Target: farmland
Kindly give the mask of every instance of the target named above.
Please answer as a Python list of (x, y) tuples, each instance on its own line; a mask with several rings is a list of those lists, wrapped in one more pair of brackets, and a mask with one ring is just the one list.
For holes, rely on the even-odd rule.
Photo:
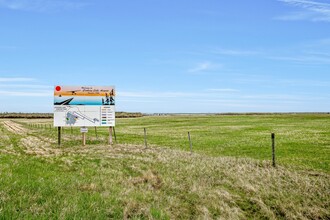
[[(65, 218), (110, 219), (132, 218), (153, 219), (221, 218), (230, 219), (330, 219), (330, 197), (330, 114), (285, 114), (283, 115), (207, 115), (155, 116), (117, 119), (116, 133), (117, 143), (112, 146), (107, 145), (107, 128), (90, 128), (86, 146), (81, 146), (81, 136), (78, 128), (65, 128), (62, 132), (62, 146), (57, 146), (57, 130), (51, 127), (52, 119), (0, 119), (0, 176), (0, 218)], [(270, 135), (273, 131), (276, 136), (276, 169), (271, 166), (271, 142)], [(191, 134), (193, 146), (193, 154), (189, 153), (188, 130)], [(148, 148), (144, 147), (144, 128), (146, 128)]]

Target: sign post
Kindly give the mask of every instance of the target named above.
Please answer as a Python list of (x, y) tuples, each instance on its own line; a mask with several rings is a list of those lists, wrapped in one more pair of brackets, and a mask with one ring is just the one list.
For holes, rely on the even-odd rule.
[(61, 127), (58, 127), (58, 146), (62, 145), (61, 144)]
[(98, 138), (96, 125), (95, 127), (95, 132), (96, 138)]
[(86, 133), (82, 133), (83, 139), (82, 138), (83, 142), (83, 146), (87, 145), (86, 144)]
[(117, 140), (116, 136), (115, 127), (113, 127), (113, 131), (115, 140), (116, 145), (117, 144)]
[(88, 132), (88, 128), (86, 127), (81, 127), (80, 130), (82, 134), (82, 141), (84, 147), (86, 144), (86, 133)]

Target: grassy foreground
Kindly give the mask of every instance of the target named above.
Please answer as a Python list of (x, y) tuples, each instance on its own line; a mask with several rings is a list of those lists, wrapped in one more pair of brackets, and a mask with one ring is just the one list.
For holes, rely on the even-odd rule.
[[(17, 128), (12, 130), (0, 122), (0, 219), (32, 218), (53, 219), (120, 219), (124, 218), (143, 219), (212, 219), (216, 218), (229, 219), (330, 219), (330, 177), (328, 172), (329, 154), (329, 116), (301, 116), (281, 116), (258, 116), (244, 116), (164, 117), (152, 117), (116, 120), (118, 124), (116, 128), (119, 144), (111, 147), (106, 145), (106, 130), (99, 129), (97, 139), (90, 129), (88, 146), (81, 147), (77, 129), (71, 134), (69, 129), (65, 129), (63, 146), (57, 147), (55, 130), (36, 126), (36, 124), (46, 124), (50, 122), (46, 120), (24, 120), (12, 121)], [(270, 166), (269, 157), (270, 131), (276, 132), (278, 139), (278, 154), (283, 148), (288, 153), (278, 157), (279, 165), (276, 169)], [(187, 129), (192, 132), (195, 153), (191, 154), (180, 149), (188, 149), (186, 134)], [(143, 127), (147, 127), (149, 142), (153, 145), (148, 149), (143, 148)], [(303, 161), (317, 157), (314, 161), (305, 165)], [(314, 151), (303, 148), (315, 145)], [(295, 147), (305, 143), (296, 152)], [(300, 132), (287, 132), (296, 128)]]

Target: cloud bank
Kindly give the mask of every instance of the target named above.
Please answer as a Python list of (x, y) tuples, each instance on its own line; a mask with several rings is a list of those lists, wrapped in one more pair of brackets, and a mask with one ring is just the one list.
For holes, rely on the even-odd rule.
[(319, 21), (330, 22), (330, 4), (321, 2), (306, 0), (277, 0), (279, 1), (287, 4), (297, 8), (299, 10), (297, 11), (292, 12), (289, 14), (280, 16), (275, 19), (284, 20), (302, 20)]
[(9, 9), (13, 10), (30, 11), (44, 12), (48, 11), (69, 10), (78, 9), (84, 7), (88, 5), (89, 4), (83, 1), (73, 0), (0, 0), (0, 7)]

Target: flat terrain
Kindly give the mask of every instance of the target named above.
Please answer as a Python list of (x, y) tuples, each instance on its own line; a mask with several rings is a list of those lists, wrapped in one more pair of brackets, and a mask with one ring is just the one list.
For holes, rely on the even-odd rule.
[(271, 157), (271, 133), (274, 132), (276, 136), (277, 159), (280, 164), (285, 165), (294, 165), (308, 169), (316, 169), (328, 172), (330, 171), (330, 114), (308, 115), (303, 115), (299, 114), (291, 115), (283, 114), (285, 115), (249, 115), (217, 116), (213, 115), (205, 116), (181, 116), (147, 117), (122, 120), (118, 120), (118, 127), (116, 127), (119, 141), (139, 144), (143, 144), (143, 128), (147, 128), (148, 139), (151, 144), (185, 150), (189, 150), (189, 146), (187, 132), (190, 131), (192, 138), (194, 150), (200, 153), (215, 156), (229, 156), (253, 158), (263, 160), (269, 160)]
[[(107, 128), (89, 129), (87, 146), (81, 146), (81, 137), (78, 128), (63, 130), (62, 146), (57, 146), (57, 130), (51, 127), (52, 119), (1, 119), (0, 124), (0, 218), (37, 218), (120, 219), (124, 218), (147, 219), (186, 219), (191, 218), (218, 219), (330, 219), (330, 199), (330, 115), (322, 114), (299, 115), (254, 115), (220, 116), (210, 115), (200, 116), (167, 116), (118, 119), (116, 129), (117, 145), (107, 146)], [(276, 135), (276, 146), (277, 168), (271, 167), (271, 140), (270, 135), (273, 131)], [(193, 144), (193, 154), (189, 153), (188, 131), (190, 131)], [(148, 150), (144, 148), (143, 128), (147, 129)]]

